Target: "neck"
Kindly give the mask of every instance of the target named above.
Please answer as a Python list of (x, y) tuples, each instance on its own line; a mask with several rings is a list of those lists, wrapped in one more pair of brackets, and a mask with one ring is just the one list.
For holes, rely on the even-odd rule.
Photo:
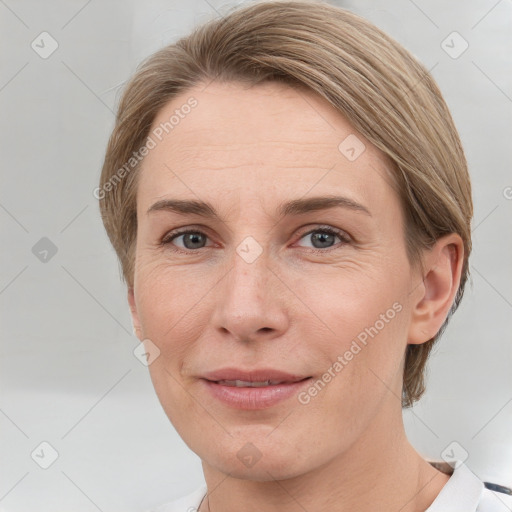
[(209, 493), (201, 505), (200, 512), (237, 512), (242, 509), (246, 512), (296, 512), (300, 511), (317, 512), (328, 510), (334, 512), (346, 512), (356, 510), (360, 512), (374, 512), (377, 507), (380, 512), (422, 512), (428, 508), (450, 478), (433, 467), (421, 457), (407, 440), (401, 413), (394, 416), (394, 421), (389, 417), (378, 418), (348, 450), (335, 456), (321, 467), (317, 467), (292, 478), (264, 482), (238, 479), (225, 474), (203, 461), (203, 469)]

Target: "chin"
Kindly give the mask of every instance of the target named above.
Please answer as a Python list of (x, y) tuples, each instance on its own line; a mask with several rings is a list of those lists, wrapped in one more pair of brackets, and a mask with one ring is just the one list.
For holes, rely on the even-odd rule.
[[(192, 447), (195, 452), (205, 463), (219, 471), (237, 479), (257, 481), (268, 481), (288, 479), (304, 474), (311, 470), (317, 465), (327, 462), (322, 456), (328, 457), (327, 453), (308, 453), (308, 443), (300, 440), (278, 435), (270, 429), (256, 431), (253, 427), (250, 432), (240, 432), (231, 437), (227, 435), (222, 439), (202, 440), (201, 445)], [(316, 446), (313, 442), (311, 447)]]
[(255, 462), (242, 462), (239, 458), (237, 452), (225, 453), (217, 453), (209, 454), (208, 458), (203, 460), (216, 469), (224, 474), (228, 474), (233, 478), (244, 480), (258, 481), (262, 482), (278, 480), (283, 480), (295, 477), (308, 472), (309, 467), (306, 467), (306, 463), (300, 464), (297, 460), (296, 454), (287, 454), (276, 451), (271, 454), (262, 454), (261, 458)]

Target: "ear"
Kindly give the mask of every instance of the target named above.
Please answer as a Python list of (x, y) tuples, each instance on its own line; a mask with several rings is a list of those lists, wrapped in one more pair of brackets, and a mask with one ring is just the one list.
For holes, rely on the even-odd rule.
[(127, 295), (130, 308), (134, 332), (138, 339), (142, 341), (142, 331), (138, 315), (137, 308), (134, 295), (134, 291), (133, 287), (129, 287)]
[(414, 294), (415, 298), (412, 306), (410, 327), (409, 331), (408, 344), (421, 344), (433, 338), (442, 326), (452, 305), (459, 286), (464, 258), (464, 247), (462, 239), (458, 234), (452, 233), (441, 238), (424, 254), (423, 263), (423, 281)]

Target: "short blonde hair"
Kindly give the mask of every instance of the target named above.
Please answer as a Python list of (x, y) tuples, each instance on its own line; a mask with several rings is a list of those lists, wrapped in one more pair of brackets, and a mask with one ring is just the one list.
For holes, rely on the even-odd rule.
[(402, 407), (410, 407), (425, 391), (424, 374), (429, 352), (461, 300), (469, 273), (468, 260), (471, 249), (471, 220), (473, 213), (470, 182), (463, 148), (449, 110), (437, 85), (425, 67), (397, 42), (368, 21), (346, 10), (321, 2), (302, 0), (298, 1), (265, 1), (235, 9), (223, 18), (212, 20), (197, 28), (189, 35), (161, 49), (143, 61), (125, 87), (118, 108), (115, 125), (108, 144), (100, 180), (100, 187), (96, 191), (105, 228), (119, 258), (124, 279), (129, 287), (133, 286), (137, 229), (136, 199), (137, 179), (140, 162), (134, 162), (131, 169), (125, 165), (145, 143), (154, 120), (161, 108), (178, 95), (201, 83), (214, 80), (243, 82), (254, 85), (267, 81), (277, 81), (295, 86), (303, 86), (319, 94), (331, 104), (365, 137), (388, 156), (392, 164), (393, 180), (400, 198), (405, 218), (405, 236), (410, 262), (415, 263), (421, 260), (421, 249), (429, 247), (442, 236), (449, 233), (458, 233), (464, 242), (464, 259), (460, 285), (448, 317), (437, 335), (423, 344), (407, 346), (403, 380)]

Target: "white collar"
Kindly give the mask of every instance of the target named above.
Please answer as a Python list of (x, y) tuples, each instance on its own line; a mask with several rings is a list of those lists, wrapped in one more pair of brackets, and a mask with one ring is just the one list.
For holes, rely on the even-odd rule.
[(444, 486), (434, 501), (425, 512), (459, 512), (462, 510), (469, 512), (473, 512), (477, 510), (478, 505), (485, 487), (483, 483), (463, 462), (457, 460), (450, 463), (454, 468), (449, 480)]

